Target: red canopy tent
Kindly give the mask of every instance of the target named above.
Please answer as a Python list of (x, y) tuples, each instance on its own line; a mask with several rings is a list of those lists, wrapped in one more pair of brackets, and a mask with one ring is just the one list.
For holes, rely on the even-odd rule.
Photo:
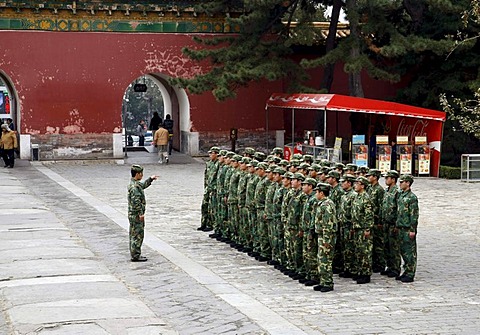
[(292, 94), (274, 93), (268, 100), (266, 104), (267, 114), (270, 107), (287, 108), (292, 110), (292, 138), (294, 133), (294, 125), (295, 109), (324, 110), (324, 136), (326, 144), (327, 132), (327, 111), (340, 112), (382, 114), (391, 118), (395, 121), (392, 127), (391, 135), (404, 136), (408, 135), (413, 144), (414, 136), (427, 136), (432, 155), (431, 159), (432, 163), (431, 171), (433, 176), (438, 176), (440, 163), (440, 150), (443, 133), (443, 124), (446, 119), (446, 115), (444, 112), (391, 102), (347, 96), (335, 94)]

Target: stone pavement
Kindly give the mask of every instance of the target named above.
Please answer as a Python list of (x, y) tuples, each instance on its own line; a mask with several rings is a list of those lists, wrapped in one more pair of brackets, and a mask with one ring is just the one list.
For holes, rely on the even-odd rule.
[[(158, 165), (153, 154), (131, 152), (124, 166), (111, 161), (41, 163), (0, 172), (1, 183), (0, 256), (0, 299), (4, 320), (0, 315), (0, 333), (15, 333), (162, 334), (173, 332), (184, 334), (476, 334), (480, 325), (479, 243), (480, 223), (480, 185), (428, 178), (417, 179), (412, 186), (420, 201), (420, 216), (418, 242), (419, 261), (415, 283), (406, 284), (375, 274), (370, 284), (362, 285), (335, 276), (335, 291), (323, 294), (295, 282), (269, 266), (208, 237), (206, 233), (194, 230), (199, 226), (204, 166), (199, 159), (191, 159), (175, 153), (169, 165)], [(147, 191), (147, 231), (143, 252), (150, 260), (145, 263), (130, 263), (128, 252), (128, 222), (126, 216), (126, 188), (129, 178), (129, 166), (133, 163), (145, 164), (145, 177), (155, 173), (161, 177)]]

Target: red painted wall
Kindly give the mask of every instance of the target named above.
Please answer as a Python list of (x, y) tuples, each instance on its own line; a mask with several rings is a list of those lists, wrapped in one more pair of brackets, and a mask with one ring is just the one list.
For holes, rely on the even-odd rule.
[[(91, 133), (109, 133), (121, 131), (121, 117), (122, 97), (128, 85), (138, 77), (144, 74), (157, 73), (173, 77), (198, 74), (202, 68), (191, 62), (181, 54), (181, 47), (193, 44), (191, 36), (176, 34), (149, 34), (17, 31), (1, 31), (0, 36), (0, 68), (11, 80), (15, 90), (18, 94), (21, 118), (20, 132), (24, 134), (42, 134), (51, 133), (68, 134)], [(249, 129), (264, 125), (265, 116), (264, 109), (266, 99), (274, 92), (282, 91), (281, 83), (262, 82), (240, 90), (237, 100), (217, 103), (210, 92), (199, 96), (189, 95), (191, 111), (192, 131), (208, 131), (227, 130), (233, 127)], [(270, 129), (283, 128), (283, 116), (270, 120)]]

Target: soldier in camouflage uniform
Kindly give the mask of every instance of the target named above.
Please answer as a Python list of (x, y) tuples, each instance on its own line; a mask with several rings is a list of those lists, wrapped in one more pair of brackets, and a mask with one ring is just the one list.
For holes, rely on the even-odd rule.
[[(338, 183), (342, 174), (337, 170), (342, 169), (343, 171), (343, 163), (336, 163), (336, 170), (333, 170), (328, 173), (327, 182), (332, 188), (329, 195), (330, 199), (334, 202), (336, 211), (338, 214), (340, 205), (341, 198), (344, 192), (339, 183)], [(333, 269), (334, 273), (338, 274), (343, 272), (343, 258), (342, 233), (338, 224), (337, 233), (335, 249), (335, 254), (333, 264)]]
[(327, 183), (328, 173), (330, 172), (330, 168), (328, 167), (323, 166), (320, 171), (320, 172), (317, 177), (318, 177), (317, 179), (321, 182)]
[(346, 174), (355, 175), (355, 173), (357, 170), (358, 166), (356, 164), (350, 163), (348, 164), (346, 164), (344, 174)]
[(309, 171), (309, 177), (316, 179), (318, 182), (319, 178), (319, 173), (321, 169), (321, 166), (315, 163), (314, 163), (310, 166)]
[(254, 257), (260, 255), (253, 251), (254, 237), (255, 230), (257, 218), (256, 212), (255, 197), (256, 186), (260, 180), (260, 178), (257, 173), (256, 167), (258, 166), (258, 160), (252, 160), (251, 165), (251, 175), (247, 183), (246, 197), (245, 206), (248, 211), (248, 225), (247, 229), (248, 237), (248, 245), (245, 251), (248, 252), (249, 255)]
[(335, 240), (337, 235), (337, 222), (335, 205), (329, 196), (330, 189), (330, 185), (325, 183), (318, 183), (316, 189), (316, 197), (319, 202), (316, 207), (315, 220), (315, 231), (318, 236), (318, 261), (319, 285), (314, 287), (314, 291), (326, 292), (333, 291), (334, 284), (333, 279), (333, 270), (332, 266), (334, 255)]
[(266, 264), (272, 265), (276, 265), (275, 262), (272, 264), (273, 245), (274, 235), (274, 226), (273, 228), (274, 220), (274, 204), (273, 202), (275, 193), (278, 187), (280, 187), (279, 181), (281, 181), (281, 176), (277, 173), (274, 172), (279, 168), (275, 165), (270, 165), (267, 171), (267, 177), (271, 182), (268, 187), (266, 191), (265, 210), (265, 214), (268, 233), (268, 240), (270, 247), (270, 255), (268, 255), (269, 260)]
[(274, 195), (273, 202), (274, 209), (273, 210), (274, 215), (273, 218), (273, 227), (272, 260), (279, 264), (271, 263), (278, 269), (284, 271), (286, 264), (285, 243), (284, 239), (285, 235), (284, 224), (284, 220), (282, 220), (283, 201), (291, 186), (291, 178), (294, 175), (281, 168), (277, 168), (275, 174), (278, 174), (281, 178), (281, 184), (277, 188)]
[(281, 209), (281, 219), (283, 228), (284, 236), (283, 243), (284, 241), (284, 249), (285, 259), (284, 268), (282, 272), (287, 275), (294, 273), (295, 265), (292, 261), (288, 254), (289, 247), (293, 249), (292, 235), (289, 226), (288, 219), (291, 200), (298, 191), (296, 187), (293, 187), (293, 182), (294, 174), (289, 171), (285, 175), (285, 177), (290, 179), (290, 186), (287, 191), (283, 197)]
[(130, 225), (129, 230), (129, 244), (131, 259), (132, 262), (142, 262), (147, 261), (147, 258), (141, 256), (141, 247), (143, 242), (144, 236), (145, 217), (146, 201), (144, 193), (144, 189), (150, 186), (153, 181), (158, 179), (154, 174), (143, 182), (140, 181), (143, 177), (143, 168), (139, 165), (132, 165), (131, 170), (131, 179), (128, 188), (128, 217)]
[(306, 178), (309, 174), (309, 170), (310, 166), (309, 164), (304, 162), (299, 165), (298, 172), (302, 173)]
[(223, 190), (224, 197), (223, 200), (226, 210), (226, 214), (224, 222), (222, 226), (222, 232), (221, 230), (222, 237), (225, 242), (229, 243), (231, 242), (230, 237), (231, 239), (230, 232), (230, 216), (228, 203), (230, 180), (235, 170), (232, 166), (234, 162), (232, 158), (235, 156), (235, 152), (228, 151), (226, 155), (226, 161), (227, 165), (228, 165), (226, 169)]
[(251, 147), (246, 147), (248, 148), (245, 148), (243, 156), (246, 157), (253, 158), (256, 151), (255, 149)]
[(271, 253), (268, 236), (268, 229), (266, 219), (265, 211), (266, 191), (271, 182), (266, 176), (266, 172), (268, 165), (264, 162), (260, 162), (257, 167), (257, 173), (260, 179), (256, 186), (255, 193), (255, 200), (254, 200), (257, 213), (257, 218), (254, 237), (254, 251), (258, 253), (257, 259), (262, 262), (270, 259)]
[(342, 176), (344, 172), (345, 166), (343, 163), (336, 163), (334, 166), (335, 171), (337, 171), (340, 175), (341, 176)]
[(242, 158), (240, 166), (241, 174), (238, 185), (238, 197), (239, 219), (239, 226), (238, 230), (239, 234), (239, 240), (237, 249), (243, 251), (243, 248), (247, 246), (248, 242), (247, 236), (248, 220), (248, 210), (245, 205), (246, 199), (246, 195), (247, 183), (250, 176), (249, 167), (249, 163), (251, 162), (251, 158), (247, 157)]
[(361, 176), (356, 179), (354, 186), (356, 194), (352, 203), (352, 223), (354, 236), (355, 250), (355, 268), (353, 277), (357, 282), (359, 284), (369, 283), (372, 272), (372, 237), (371, 232), (374, 222), (374, 217), (373, 206), (370, 197), (366, 191), (369, 184), (369, 182), (365, 177)]
[(343, 272), (339, 273), (339, 277), (349, 278), (353, 278), (355, 257), (354, 252), (354, 246), (352, 220), (352, 202), (356, 194), (353, 189), (353, 185), (356, 179), (355, 175), (345, 174), (340, 180), (341, 186), (344, 192), (341, 199), (338, 215), (338, 223), (340, 227), (342, 241), (344, 266)]
[(286, 239), (286, 252), (289, 263), (293, 271), (289, 275), (292, 279), (297, 280), (303, 278), (301, 274), (303, 271), (303, 233), (300, 226), (303, 207), (307, 197), (302, 190), (302, 183), (305, 178), (303, 174), (296, 172), (291, 181), (293, 190), (295, 190), (288, 207), (288, 213), (285, 227), (285, 231), (289, 231), (289, 239)]
[(296, 159), (292, 159), (290, 162), (290, 165), (288, 171), (292, 173), (296, 173), (298, 170), (298, 168), (301, 163), (300, 161)]
[(317, 235), (315, 232), (315, 212), (318, 201), (313, 190), (317, 185), (317, 181), (313, 178), (307, 177), (302, 183), (302, 189), (307, 197), (304, 204), (301, 222), (301, 230), (303, 234), (303, 259), (304, 265), (302, 274), (304, 278), (299, 279), (299, 282), (309, 286), (318, 285), (318, 265), (317, 261), (318, 251), (318, 244)]
[(214, 228), (214, 234), (210, 235), (211, 237), (220, 238), (222, 230), (224, 221), (226, 216), (226, 208), (225, 204), (223, 200), (225, 196), (224, 189), (225, 174), (227, 170), (226, 159), (227, 150), (220, 150), (218, 155), (219, 167), (217, 174), (216, 183), (216, 191), (217, 198), (216, 203), (217, 205), (215, 221), (213, 228)]
[(196, 230), (209, 231), (214, 230), (212, 229), (215, 218), (215, 214), (216, 186), (216, 179), (219, 165), (218, 162), (218, 154), (220, 150), (219, 148), (214, 146), (208, 151), (210, 159), (206, 164), (206, 167), (204, 175), (204, 195), (201, 208), (202, 217), (201, 222), (201, 226)]
[(379, 181), (381, 175), (381, 171), (377, 169), (371, 169), (366, 175), (371, 185), (366, 189), (371, 198), (374, 212), (374, 225), (372, 229), (373, 245), (372, 264), (373, 272), (378, 273), (385, 270), (386, 265), (384, 245), (385, 245), (384, 229), (380, 214), (385, 190), (380, 186)]
[(242, 160), (242, 156), (238, 155), (234, 155), (232, 158), (232, 167), (234, 170), (230, 178), (229, 190), (227, 203), (228, 203), (229, 218), (229, 222), (230, 240), (232, 241), (231, 246), (235, 246), (238, 242), (238, 228), (239, 218), (238, 195), (238, 185), (241, 174), (239, 166), (240, 161)]
[(385, 252), (387, 269), (381, 272), (382, 275), (386, 275), (389, 277), (397, 277), (400, 273), (401, 260), (398, 233), (398, 228), (396, 227), (397, 213), (397, 203), (399, 194), (399, 190), (396, 183), (399, 176), (399, 172), (392, 170), (385, 174), (385, 181), (387, 188), (384, 194), (381, 211), (381, 216), (384, 228), (385, 238)]
[(279, 159), (283, 159), (283, 149), (280, 147), (275, 147), (274, 149), (273, 147), (271, 154), (275, 156), (281, 158)]
[(396, 225), (399, 231), (400, 249), (401, 256), (404, 263), (403, 267), (404, 273), (400, 276), (396, 277), (397, 280), (400, 280), (405, 283), (413, 282), (415, 277), (417, 260), (417, 250), (416, 239), (419, 213), (419, 209), (417, 196), (410, 190), (414, 180), (413, 176), (408, 174), (400, 176), (400, 186), (401, 192), (398, 198), (397, 217)]
[(367, 172), (368, 174), (369, 168), (365, 166), (361, 166), (359, 168), (358, 166), (356, 173), (355, 171), (355, 175), (358, 177), (359, 176), (366, 176)]

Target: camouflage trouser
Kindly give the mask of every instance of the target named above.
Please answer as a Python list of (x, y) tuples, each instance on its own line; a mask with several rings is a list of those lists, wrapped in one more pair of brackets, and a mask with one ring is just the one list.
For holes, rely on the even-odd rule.
[(372, 263), (372, 267), (379, 269), (384, 270), (386, 266), (385, 255), (385, 235), (383, 225), (379, 224), (374, 224), (372, 230), (373, 240)]
[(343, 232), (340, 226), (338, 225), (336, 233), (336, 240), (334, 248), (333, 268), (339, 271), (343, 271), (344, 266), (343, 261), (344, 256), (343, 255), (343, 251), (344, 247), (342, 241), (343, 243), (343, 237), (342, 239)]
[(271, 257), (271, 251), (268, 232), (268, 223), (266, 218), (265, 217), (265, 210), (263, 209), (257, 209), (258, 234), (259, 246), (259, 251), (261, 255), (261, 256), (269, 258)]
[(215, 192), (210, 193), (210, 199), (208, 207), (209, 214), (211, 222), (210, 227), (215, 228), (213, 229), (218, 229), (217, 224), (217, 220), (216, 220), (218, 213), (217, 214), (218, 208), (218, 198), (216, 190)]
[(410, 229), (405, 229), (399, 228), (400, 249), (400, 253), (404, 263), (403, 267), (404, 271), (403, 274), (409, 277), (413, 278), (415, 277), (417, 257), (416, 235), (412, 240), (409, 236)]
[(238, 204), (235, 200), (235, 202), (228, 202), (229, 218), (228, 224), (230, 235), (230, 239), (235, 242), (238, 242), (238, 231), (239, 211)]
[(255, 244), (256, 228), (256, 223), (257, 219), (256, 215), (256, 211), (253, 207), (248, 207), (248, 225), (247, 229), (249, 230), (249, 248), (253, 248)]
[(141, 254), (141, 247), (143, 243), (144, 235), (144, 228), (145, 222), (138, 220), (138, 216), (128, 215), (130, 225), (129, 230), (129, 245), (131, 257), (133, 259), (138, 259)]
[(203, 228), (212, 227), (212, 222), (210, 221), (209, 212), (210, 193), (209, 192), (205, 191), (202, 202), (201, 209), (201, 216), (202, 214), (201, 221), (201, 227)]
[(354, 231), (355, 259), (355, 264), (354, 262), (355, 271), (352, 273), (362, 276), (371, 276), (372, 272), (372, 248), (373, 244), (371, 234), (369, 237), (365, 237), (365, 229), (355, 229)]
[(284, 241), (285, 247), (286, 263), (286, 267), (291, 270), (296, 270), (296, 265), (294, 257), (294, 236), (296, 233), (296, 231), (286, 227), (284, 231)]
[(354, 274), (355, 268), (354, 264), (355, 262), (355, 249), (354, 234), (350, 224), (348, 224), (343, 226), (342, 230), (343, 232), (343, 240), (342, 242), (344, 249), (343, 255), (344, 259), (344, 270)]
[(277, 260), (281, 265), (286, 265), (285, 246), (284, 233), (285, 235), (284, 228), (284, 224), (281, 220), (280, 216), (274, 218), (272, 226), (273, 230), (272, 251), (272, 259)]
[(248, 241), (247, 237), (248, 217), (248, 210), (246, 207), (242, 206), (243, 207), (239, 207), (239, 220), (238, 227), (239, 243), (244, 246), (248, 245), (247, 241)]
[(400, 242), (398, 229), (393, 225), (385, 224), (385, 248), (386, 264), (388, 269), (396, 274), (400, 273), (401, 260), (400, 251)]
[(218, 196), (217, 205), (217, 214), (216, 216), (217, 228), (214, 232), (221, 234), (222, 237), (228, 237), (228, 229), (227, 225), (228, 219), (228, 207), (226, 203), (225, 204), (225, 199), (223, 195), (222, 196)]
[(320, 236), (318, 239), (318, 269), (319, 281), (321, 286), (329, 287), (333, 287), (334, 283), (333, 282), (333, 268), (334, 248), (336, 236), (334, 236), (333, 239), (332, 244), (324, 243), (324, 241)]
[(303, 236), (301, 237), (299, 236), (299, 232), (297, 229), (295, 232), (294, 230), (293, 242), (294, 248), (293, 252), (294, 252), (293, 256), (294, 260), (295, 271), (302, 274), (305, 274), (304, 270), (303, 253)]
[(318, 238), (316, 233), (312, 230), (307, 230), (309, 231), (305, 231), (303, 239), (303, 252), (304, 270), (306, 278), (312, 280), (318, 280)]

